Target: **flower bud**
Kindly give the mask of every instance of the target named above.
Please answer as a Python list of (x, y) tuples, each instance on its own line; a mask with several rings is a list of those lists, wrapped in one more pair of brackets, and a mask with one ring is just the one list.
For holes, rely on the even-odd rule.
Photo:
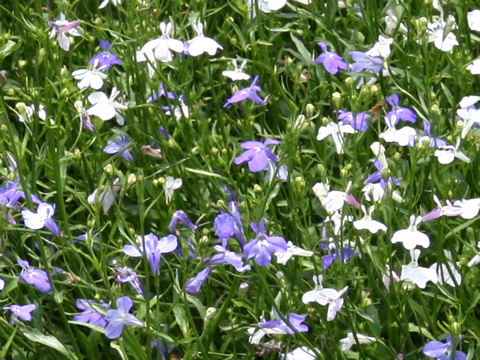
[(127, 184), (130, 185), (134, 185), (137, 180), (137, 178), (135, 174), (131, 173), (128, 177), (127, 180)]
[(355, 82), (355, 80), (351, 77), (347, 77), (345, 80), (345, 84), (349, 87), (353, 87), (353, 86)]
[(107, 174), (112, 175), (114, 171), (114, 169), (112, 165), (113, 164), (107, 164), (104, 168), (104, 170)]
[(206, 309), (204, 321), (206, 323), (210, 321), (215, 315), (217, 313), (217, 309), (213, 307), (209, 307)]
[(309, 117), (313, 115), (315, 111), (315, 108), (313, 104), (309, 103), (307, 103), (305, 109), (307, 116), (309, 116)]
[(256, 192), (258, 193), (262, 192), (262, 188), (259, 184), (255, 184), (253, 189), (255, 193)]
[(24, 114), (26, 111), (26, 104), (23, 102), (18, 102), (20, 103), (16, 103), (15, 107), (17, 111), (21, 114)]
[(249, 288), (249, 284), (246, 282), (242, 282), (239, 286), (239, 293), (243, 295), (247, 293)]
[(339, 108), (341, 103), (342, 97), (340, 92), (335, 92), (333, 93), (332, 94), (332, 103), (335, 107)]

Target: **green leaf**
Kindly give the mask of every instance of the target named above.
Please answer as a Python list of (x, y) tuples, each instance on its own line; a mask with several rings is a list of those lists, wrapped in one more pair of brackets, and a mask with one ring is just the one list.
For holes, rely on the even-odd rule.
[(0, 351), (0, 358), (5, 358), (8, 352), (8, 350), (13, 340), (18, 329), (18, 327), (17, 325), (12, 333)]
[(413, 332), (418, 333), (427, 337), (433, 340), (435, 339), (431, 333), (424, 327), (421, 327), (416, 325), (412, 323), (409, 323), (409, 332)]
[(173, 312), (175, 317), (175, 319), (180, 328), (182, 332), (183, 336), (187, 338), (189, 335), (189, 325), (187, 320), (186, 317), (185, 311), (182, 304), (176, 303), (173, 308)]
[(301, 41), (292, 34), (290, 34), (290, 35), (298, 50), (301, 56), (301, 59), (305, 65), (311, 65), (312, 63), (311, 54), (307, 49), (303, 43), (302, 41)]
[(66, 356), (66, 358), (74, 360), (78, 360), (77, 356), (65, 347), (56, 337), (49, 335), (42, 334), (41, 332), (36, 329), (27, 328), (23, 328), (22, 331), (24, 336), (28, 339), (34, 342), (42, 344), (55, 350), (61, 353)]
[(0, 48), (0, 59), (2, 59), (2, 60), (20, 48), (21, 44), (20, 42), (17, 43), (11, 40), (8, 40), (7, 43)]

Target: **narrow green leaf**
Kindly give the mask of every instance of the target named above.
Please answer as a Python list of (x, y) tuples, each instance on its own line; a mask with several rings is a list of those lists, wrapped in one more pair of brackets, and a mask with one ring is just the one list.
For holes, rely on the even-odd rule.
[(65, 355), (68, 359), (77, 360), (77, 356), (69, 350), (55, 337), (50, 335), (46, 335), (41, 333), (37, 329), (23, 328), (22, 332), (26, 338), (34, 342), (42, 344), (55, 350)]

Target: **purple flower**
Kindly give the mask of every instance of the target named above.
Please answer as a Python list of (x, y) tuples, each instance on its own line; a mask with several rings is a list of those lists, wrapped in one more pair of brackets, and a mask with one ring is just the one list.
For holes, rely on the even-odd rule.
[(386, 119), (387, 117), (389, 123), (394, 127), (400, 120), (409, 122), (414, 123), (416, 122), (416, 114), (410, 109), (406, 107), (399, 107), (399, 96), (396, 94), (386, 97), (386, 101), (393, 107), (386, 115)]
[(323, 64), (326, 71), (333, 75), (337, 74), (341, 70), (347, 70), (348, 66), (343, 60), (341, 56), (335, 52), (327, 50), (327, 44), (321, 42), (316, 43), (321, 47), (324, 53), (322, 54), (313, 61), (314, 64)]
[(38, 307), (34, 304), (20, 305), (15, 304), (8, 306), (2, 308), (5, 310), (10, 310), (15, 317), (19, 318), (24, 321), (31, 321), (32, 317), (31, 312), (35, 310)]
[(132, 245), (125, 245), (122, 251), (127, 255), (133, 257), (142, 257), (143, 250), (145, 250), (145, 254), (152, 270), (153, 275), (159, 275), (159, 265), (161, 261), (161, 256), (165, 253), (169, 253), (173, 251), (177, 248), (178, 244), (176, 236), (171, 234), (165, 237), (159, 238), (155, 234), (151, 233), (150, 234), (143, 236), (143, 244), (139, 247)]
[(262, 88), (256, 84), (259, 78), (258, 74), (253, 80), (249, 87), (242, 88), (234, 93), (226, 102), (223, 107), (227, 107), (235, 103), (241, 102), (247, 99), (249, 99), (260, 105), (264, 105), (265, 103), (263, 99), (257, 94), (257, 91), (262, 91)]
[(108, 310), (105, 316), (105, 320), (109, 323), (105, 328), (105, 336), (110, 339), (114, 339), (122, 335), (124, 325), (135, 326), (139, 327), (143, 326), (143, 322), (133, 315), (129, 314), (129, 312), (133, 305), (132, 300), (127, 296), (119, 298), (116, 302), (117, 306), (117, 310)]
[(129, 143), (127, 137), (125, 136), (120, 135), (116, 137), (116, 142), (112, 141), (113, 140), (108, 140), (107, 145), (103, 150), (105, 153), (110, 154), (115, 154), (121, 152), (121, 155), (125, 160), (130, 162), (134, 160), (132, 155), (130, 151), (127, 148)]
[(429, 141), (429, 146), (435, 148), (443, 147), (448, 145), (448, 143), (443, 139), (434, 137), (432, 133), (431, 132), (431, 126), (429, 121), (424, 119), (423, 122), (423, 131), (421, 135), (419, 136), (411, 136), (409, 139), (409, 143), (408, 145), (412, 147), (416, 145), (417, 143), (422, 144), (425, 140)]
[(10, 208), (14, 208), (18, 206), (19, 199), (26, 197), (25, 196), (24, 192), (18, 188), (18, 182), (8, 181), (5, 183), (5, 187), (0, 188), (0, 204), (5, 205)]
[(122, 61), (120, 60), (113, 54), (108, 51), (110, 44), (108, 41), (102, 40), (100, 42), (100, 46), (104, 51), (92, 57), (89, 62), (90, 65), (94, 65), (97, 60), (99, 66), (101, 70), (106, 71), (113, 65), (122, 65)]
[(423, 354), (431, 358), (434, 358), (440, 360), (466, 360), (467, 358), (465, 353), (461, 351), (455, 351), (453, 347), (453, 339), (450, 334), (446, 334), (446, 342), (444, 343), (437, 341), (431, 341), (426, 344), (423, 349)]
[(100, 313), (95, 310), (95, 307), (99, 307), (101, 306), (106, 309), (110, 306), (102, 300), (99, 304), (96, 300), (80, 299), (76, 299), (76, 307), (84, 312), (73, 316), (73, 320), (75, 321), (88, 323), (100, 326), (104, 328), (108, 324), (104, 318)]
[(169, 91), (166, 90), (164, 85), (161, 81), (159, 84), (159, 90), (151, 96), (148, 99), (147, 97), (146, 103), (152, 103), (152, 102), (157, 100), (162, 97), (166, 97), (171, 100), (173, 100), (177, 99), (176, 95), (173, 92)]
[(342, 264), (348, 262), (350, 258), (352, 258), (356, 251), (352, 248), (347, 246), (342, 248), (342, 249), (339, 254), (336, 249), (332, 251), (335, 251), (331, 253), (322, 257), (322, 268), (323, 270), (327, 270), (338, 257), (341, 260)]
[(226, 263), (231, 265), (235, 267), (238, 272), (243, 272), (251, 270), (251, 265), (245, 265), (241, 256), (235, 252), (231, 251), (220, 245), (215, 245), (214, 248), (218, 253), (211, 258), (206, 261), (209, 265), (218, 264), (222, 264)]
[(29, 262), (25, 260), (17, 259), (17, 263), (21, 266), (22, 270), (20, 274), (20, 278), (27, 283), (34, 286), (43, 293), (48, 293), (51, 289), (51, 285), (49, 280), (48, 275), (44, 270), (33, 268), (31, 268)]
[(370, 56), (363, 52), (353, 51), (348, 53), (355, 62), (352, 66), (352, 71), (357, 73), (366, 70), (371, 70), (377, 74), (379, 74), (382, 67), (383, 59), (380, 57)]
[(261, 266), (266, 266), (270, 263), (273, 253), (279, 252), (282, 253), (287, 250), (287, 244), (284, 238), (277, 236), (268, 236), (265, 229), (264, 220), (262, 219), (257, 226), (253, 221), (251, 225), (252, 230), (257, 234), (256, 238), (245, 245), (244, 250), (245, 257), (248, 259), (255, 257), (257, 264)]
[(125, 266), (126, 267), (116, 267), (117, 274), (116, 277), (117, 282), (122, 283), (126, 283), (126, 282), (130, 283), (130, 284), (138, 294), (143, 295), (144, 293), (141, 287), (138, 277), (137, 273), (130, 268)]
[(281, 319), (276, 311), (274, 311), (276, 315), (277, 319), (258, 323), (258, 326), (269, 329), (276, 329), (284, 333), (292, 335), (296, 332), (305, 332), (309, 331), (308, 326), (302, 323), (305, 321), (305, 317), (301, 315), (294, 313), (290, 313), (287, 318), (288, 320), (288, 324)]
[(176, 229), (177, 224), (179, 221), (186, 225), (186, 226), (192, 230), (195, 230), (197, 227), (188, 217), (186, 213), (182, 210), (179, 210), (174, 213), (172, 217), (168, 228), (170, 233), (174, 233)]
[(369, 126), (367, 121), (366, 120), (371, 117), (369, 114), (365, 113), (359, 113), (355, 115), (353, 112), (349, 111), (339, 110), (338, 119), (339, 120), (340, 120), (343, 125), (349, 125), (353, 127), (355, 129), (361, 131), (365, 131), (367, 130)]
[(41, 229), (45, 227), (51, 231), (55, 236), (62, 236), (62, 234), (59, 230), (58, 226), (52, 218), (55, 212), (55, 207), (47, 203), (40, 203), (37, 208), (37, 212), (35, 213), (29, 210), (23, 210), (21, 213), (26, 227), (36, 230)]
[(277, 145), (281, 143), (276, 140), (272, 139), (268, 139), (264, 142), (254, 141), (246, 141), (240, 145), (243, 149), (247, 149), (244, 152), (234, 159), (234, 164), (239, 165), (244, 162), (248, 162), (248, 167), (251, 172), (258, 172), (266, 169), (269, 163), (269, 159), (276, 163), (279, 159), (273, 154), (268, 145)]
[(189, 293), (198, 293), (203, 283), (208, 277), (211, 271), (211, 267), (207, 266), (206, 268), (201, 271), (194, 277), (188, 279), (186, 284), (185, 286), (185, 290)]

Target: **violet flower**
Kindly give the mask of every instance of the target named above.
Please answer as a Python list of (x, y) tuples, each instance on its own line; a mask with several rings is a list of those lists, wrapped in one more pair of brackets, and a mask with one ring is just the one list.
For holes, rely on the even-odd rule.
[(251, 228), (257, 234), (256, 238), (245, 245), (243, 250), (246, 258), (250, 259), (254, 257), (259, 266), (266, 266), (270, 264), (273, 253), (282, 253), (287, 251), (287, 244), (284, 238), (277, 236), (271, 236), (267, 235), (265, 228), (264, 220), (262, 219), (258, 224), (258, 225), (253, 222), (251, 224)]
[(386, 114), (386, 118), (390, 121), (388, 122), (394, 126), (401, 120), (413, 123), (417, 122), (416, 121), (416, 115), (410, 108), (404, 107), (399, 106), (399, 97), (397, 94), (393, 94), (393, 95), (386, 97), (386, 101), (392, 106), (392, 109)]
[(380, 57), (370, 56), (363, 52), (355, 51), (350, 51), (349, 54), (355, 62), (352, 66), (352, 71), (357, 73), (366, 70), (372, 70), (374, 73), (379, 74), (382, 68), (383, 59)]
[(185, 286), (185, 290), (189, 293), (198, 293), (203, 283), (208, 277), (211, 271), (211, 267), (207, 266), (206, 268), (201, 271), (195, 276), (193, 277), (188, 279), (186, 284)]
[(161, 82), (160, 82), (158, 87), (158, 91), (148, 98), (147, 97), (146, 103), (151, 103), (157, 100), (162, 97), (166, 97), (171, 100), (177, 99), (177, 97), (174, 92), (168, 91), (167, 91), (163, 83)]
[(143, 236), (143, 244), (139, 247), (132, 245), (125, 245), (122, 250), (127, 255), (133, 257), (142, 257), (143, 251), (144, 251), (151, 268), (153, 275), (158, 275), (159, 274), (161, 258), (162, 254), (173, 252), (177, 248), (178, 244), (177, 237), (171, 234), (165, 237), (159, 238), (155, 234), (151, 233)]
[(277, 145), (281, 143), (277, 140), (272, 139), (268, 139), (264, 142), (254, 141), (248, 141), (244, 142), (240, 145), (245, 151), (234, 159), (234, 164), (239, 165), (244, 162), (248, 162), (248, 167), (251, 172), (258, 172), (266, 169), (269, 164), (269, 160), (277, 163), (278, 159), (273, 153), (268, 146), (271, 145)]
[(361, 131), (365, 131), (368, 129), (369, 125), (366, 120), (371, 117), (368, 113), (359, 113), (355, 115), (353, 112), (349, 111), (339, 110), (338, 119), (343, 125), (348, 125), (352, 126), (356, 130)]
[(37, 208), (37, 212), (36, 213), (29, 210), (23, 210), (21, 213), (26, 227), (30, 229), (37, 230), (41, 229), (45, 227), (49, 230), (56, 236), (62, 236), (62, 234), (59, 230), (58, 226), (52, 218), (55, 212), (55, 206), (47, 203), (40, 203)]
[(118, 59), (116, 55), (113, 54), (108, 51), (110, 44), (108, 41), (102, 40), (100, 42), (100, 46), (104, 51), (94, 56), (90, 59), (89, 64), (92, 65), (97, 61), (101, 70), (107, 71), (112, 65), (122, 65), (122, 61)]
[(14, 304), (9, 306), (3, 307), (3, 310), (10, 310), (12, 313), (14, 317), (19, 318), (24, 321), (31, 321), (32, 317), (31, 312), (35, 310), (38, 307), (34, 304), (20, 305)]
[(122, 335), (124, 325), (140, 327), (143, 326), (143, 322), (133, 315), (128, 313), (133, 305), (132, 300), (127, 296), (119, 298), (116, 302), (117, 306), (117, 310), (108, 310), (105, 316), (105, 320), (109, 323), (105, 328), (105, 336), (110, 339), (114, 339)]
[(25, 260), (17, 259), (17, 263), (22, 269), (20, 274), (20, 278), (27, 283), (34, 286), (43, 293), (48, 293), (51, 289), (51, 285), (47, 273), (43, 270), (30, 267), (29, 262)]
[(258, 323), (259, 327), (267, 329), (276, 329), (281, 333), (293, 335), (297, 332), (305, 332), (309, 331), (309, 327), (302, 323), (305, 321), (305, 317), (301, 315), (294, 313), (289, 313), (287, 317), (288, 321), (288, 324), (282, 320), (276, 311), (274, 311), (276, 315), (277, 319)]
[(96, 300), (80, 299), (76, 299), (76, 307), (84, 312), (73, 316), (73, 321), (83, 322), (92, 324), (97, 325), (103, 328), (107, 325), (107, 323), (102, 314), (101, 314), (95, 310), (95, 306), (99, 307), (101, 306), (108, 310), (109, 306), (106, 302), (102, 301), (99, 304)]
[(229, 264), (233, 266), (238, 272), (243, 272), (251, 270), (251, 265), (245, 265), (243, 261), (242, 256), (234, 252), (227, 249), (221, 245), (215, 245), (214, 248), (218, 253), (206, 261), (209, 265), (218, 264)]
[(453, 347), (454, 344), (452, 336), (450, 334), (446, 334), (446, 341), (445, 343), (438, 341), (431, 341), (426, 344), (423, 349), (423, 355), (440, 360), (466, 360), (467, 358), (466, 354), (461, 351), (455, 351)]
[(262, 91), (262, 88), (256, 84), (259, 78), (258, 74), (253, 80), (250, 86), (243, 88), (235, 92), (226, 102), (223, 107), (225, 108), (235, 103), (241, 102), (247, 99), (249, 99), (260, 105), (264, 105), (265, 101), (257, 94), (258, 91)]
[(110, 154), (115, 154), (121, 152), (121, 156), (127, 161), (132, 162), (134, 159), (131, 153), (127, 148), (129, 144), (128, 138), (127, 137), (122, 135), (118, 135), (115, 142), (111, 140), (108, 140), (107, 145), (103, 150), (105, 153)]
[(143, 295), (144, 295), (144, 291), (142, 290), (140, 282), (137, 274), (135, 271), (128, 267), (124, 266), (125, 267), (116, 267), (117, 274), (116, 277), (116, 281), (120, 283), (126, 283), (128, 282), (134, 289), (138, 294)]
[(448, 146), (448, 143), (444, 139), (440, 138), (434, 137), (431, 131), (431, 125), (429, 121), (424, 119), (423, 122), (423, 133), (419, 136), (411, 136), (409, 139), (409, 146), (414, 147), (417, 143), (422, 145), (425, 140), (429, 142), (429, 146), (433, 148), (437, 148), (444, 147)]
[(186, 225), (186, 226), (192, 230), (196, 230), (197, 226), (189, 219), (186, 213), (182, 210), (177, 210), (173, 215), (172, 217), (168, 228), (170, 233), (175, 233), (176, 228), (179, 221)]
[(323, 64), (326, 71), (333, 75), (337, 74), (341, 70), (347, 70), (348, 66), (344, 61), (340, 55), (333, 51), (328, 51), (327, 44), (321, 42), (316, 43), (323, 49), (323, 53), (312, 62), (315, 64)]

